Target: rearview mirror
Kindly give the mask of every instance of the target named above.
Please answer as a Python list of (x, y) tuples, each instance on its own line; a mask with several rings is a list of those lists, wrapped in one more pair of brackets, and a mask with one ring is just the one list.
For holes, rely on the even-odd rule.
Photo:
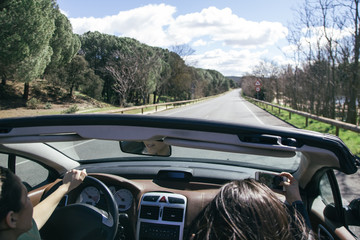
[(159, 156), (170, 156), (171, 154), (171, 146), (165, 143), (161, 140), (151, 140), (149, 141), (141, 141), (143, 142), (135, 141), (120, 141), (120, 147), (123, 152), (128, 153), (144, 155)]

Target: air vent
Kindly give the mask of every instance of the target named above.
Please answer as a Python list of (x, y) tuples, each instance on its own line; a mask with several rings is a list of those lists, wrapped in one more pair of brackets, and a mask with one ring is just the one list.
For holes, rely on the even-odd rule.
[(185, 204), (185, 200), (183, 198), (169, 197), (168, 198), (169, 203), (174, 204)]
[(152, 206), (142, 205), (141, 207), (140, 218), (146, 219), (157, 220), (159, 217), (159, 211), (160, 207), (158, 206)]
[(0, 128), (0, 134), (6, 134), (10, 132), (11, 130), (11, 128)]
[(148, 195), (150, 196), (145, 196), (143, 199), (143, 201), (152, 202), (156, 202), (159, 198), (161, 196), (157, 195)]
[(184, 210), (181, 208), (176, 208), (164, 207), (162, 220), (166, 221), (181, 222), (183, 221), (183, 214)]

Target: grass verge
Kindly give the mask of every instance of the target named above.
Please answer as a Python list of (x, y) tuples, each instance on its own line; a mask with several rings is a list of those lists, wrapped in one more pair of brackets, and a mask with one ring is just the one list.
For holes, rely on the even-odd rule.
[[(259, 107), (263, 109), (282, 120), (287, 122), (297, 128), (315, 131), (327, 134), (331, 134), (336, 135), (336, 127), (329, 124), (323, 123), (315, 120), (309, 119), (308, 122), (308, 126), (306, 126), (306, 118), (302, 116), (293, 113), (292, 112), (290, 116), (288, 111), (283, 110), (279, 111), (279, 109), (270, 107), (270, 106), (266, 107), (262, 104), (257, 104), (253, 102), (255, 104)], [(350, 130), (339, 129), (339, 136), (341, 140), (345, 143), (352, 153), (356, 155), (360, 155), (360, 134), (355, 132), (349, 131)]]

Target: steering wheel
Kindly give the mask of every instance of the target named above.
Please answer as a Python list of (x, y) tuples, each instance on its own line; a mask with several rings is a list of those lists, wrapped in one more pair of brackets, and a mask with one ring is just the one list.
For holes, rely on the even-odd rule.
[[(113, 240), (116, 235), (119, 220), (118, 213), (118, 206), (109, 188), (101, 181), (88, 175), (84, 180), (82, 184), (89, 184), (98, 188), (104, 195), (106, 202), (108, 211), (107, 212), (89, 204), (80, 203), (70, 204), (63, 207), (58, 207), (41, 230), (41, 235), (44, 239), (67, 240), (100, 239)], [(49, 192), (54, 192), (50, 190), (58, 188), (61, 185), (61, 181), (50, 189)]]

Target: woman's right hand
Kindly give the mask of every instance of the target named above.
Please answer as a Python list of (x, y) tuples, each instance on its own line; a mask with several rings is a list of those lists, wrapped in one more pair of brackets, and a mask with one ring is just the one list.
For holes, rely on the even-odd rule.
[(296, 201), (302, 201), (300, 194), (298, 182), (297, 181), (290, 173), (286, 172), (283, 172), (279, 175), (287, 178), (287, 181), (282, 182), (282, 185), (285, 186), (286, 192), (285, 191), (286, 201), (290, 204), (291, 204)]

